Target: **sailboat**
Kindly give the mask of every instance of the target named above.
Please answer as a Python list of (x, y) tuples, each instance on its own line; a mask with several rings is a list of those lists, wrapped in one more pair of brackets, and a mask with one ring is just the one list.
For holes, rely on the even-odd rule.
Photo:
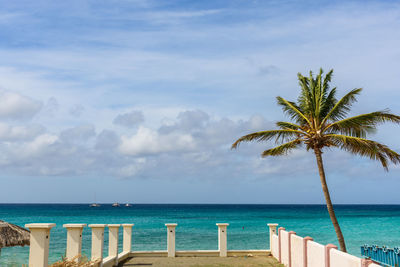
[(129, 203), (127, 203), (126, 202), (125, 207), (131, 207), (133, 205)]
[(90, 203), (90, 207), (100, 207), (100, 204), (96, 203), (96, 192), (94, 196), (95, 196), (95, 202), (91, 204)]
[(112, 207), (119, 207), (121, 205), (118, 203), (114, 203), (113, 202)]

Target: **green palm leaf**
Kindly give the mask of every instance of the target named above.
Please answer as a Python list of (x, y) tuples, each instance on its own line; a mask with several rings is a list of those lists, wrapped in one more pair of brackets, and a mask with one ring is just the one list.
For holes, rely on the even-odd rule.
[(362, 90), (362, 88), (357, 88), (359, 89), (354, 89), (352, 90), (340, 99), (328, 113), (321, 123), (322, 124), (329, 120), (335, 121), (336, 120), (344, 118), (350, 109), (353, 103), (357, 101), (356, 97)]
[(301, 145), (301, 141), (297, 139), (290, 142), (285, 143), (273, 148), (266, 150), (262, 153), (262, 157), (273, 156), (278, 156), (285, 155), (291, 150), (300, 146)]
[(341, 135), (333, 134), (329, 134), (325, 136), (327, 136), (334, 145), (342, 149), (358, 155), (368, 157), (373, 160), (379, 160), (386, 171), (388, 167), (387, 163), (389, 160), (395, 163), (400, 163), (400, 155), (386, 146), (375, 141), (357, 137)]
[(238, 147), (240, 143), (245, 142), (258, 141), (256, 142), (267, 141), (275, 138), (277, 140), (275, 141), (283, 140), (287, 140), (291, 138), (299, 136), (299, 135), (303, 134), (301, 131), (289, 129), (284, 129), (286, 130), (279, 130), (263, 131), (250, 134), (244, 136), (240, 138), (233, 144), (231, 148), (234, 149)]

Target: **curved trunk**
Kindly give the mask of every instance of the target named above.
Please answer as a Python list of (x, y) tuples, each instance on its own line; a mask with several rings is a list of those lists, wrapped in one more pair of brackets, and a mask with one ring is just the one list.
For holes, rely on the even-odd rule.
[(317, 148), (313, 150), (315, 153), (318, 166), (321, 183), (323, 192), (325, 197), (327, 208), (329, 215), (334, 227), (337, 236), (341, 251), (346, 252), (346, 247), (343, 235), (336, 217), (331, 200), (330, 195), (326, 181), (325, 173), (323, 165), (322, 156), (322, 152)]

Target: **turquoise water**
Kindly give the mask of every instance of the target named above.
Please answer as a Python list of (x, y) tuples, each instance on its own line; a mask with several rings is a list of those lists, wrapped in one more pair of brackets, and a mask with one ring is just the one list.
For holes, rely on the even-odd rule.
[[(51, 232), (50, 241), (50, 261), (54, 262), (64, 255), (66, 243), (66, 230), (61, 226), (66, 223), (135, 223), (133, 234), (133, 250), (162, 250), (166, 248), (166, 230), (165, 223), (179, 223), (176, 232), (176, 250), (204, 249), (217, 249), (217, 227), (215, 223), (229, 223), (228, 232), (228, 249), (267, 249), (269, 245), (267, 223), (277, 223), (289, 230), (296, 231), (299, 236), (310, 236), (322, 244), (331, 243), (337, 244), (336, 237), (327, 212), (325, 206), (321, 205), (180, 205), (176, 204), (160, 205), (146, 204), (127, 207), (112, 208), (110, 204), (105, 204), (97, 208), (91, 208), (86, 204), (0, 204), (0, 219), (23, 226), (27, 223), (49, 222), (58, 224)], [(400, 205), (339, 205), (335, 208), (350, 253), (360, 257), (360, 246), (366, 243), (371, 244), (387, 245), (391, 247), (400, 245)], [(27, 263), (29, 247), (2, 248), (0, 259), (0, 266), (20, 266)], [(90, 245), (91, 235), (90, 228), (86, 227), (83, 233), (83, 253), (90, 256)], [(107, 244), (107, 230), (105, 238)]]

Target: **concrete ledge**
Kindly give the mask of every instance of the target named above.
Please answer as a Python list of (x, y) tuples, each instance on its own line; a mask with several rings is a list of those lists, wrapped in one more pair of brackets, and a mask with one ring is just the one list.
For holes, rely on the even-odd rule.
[(86, 224), (64, 224), (63, 227), (66, 228), (82, 228), (86, 226)]
[(122, 253), (118, 254), (118, 261), (122, 261), (130, 257), (130, 252), (126, 251), (124, 252), (120, 252)]
[(54, 223), (32, 223), (30, 224), (25, 224), (25, 227), (31, 229), (37, 229), (41, 228), (50, 229), (57, 225)]
[(88, 226), (91, 228), (104, 228), (108, 225), (106, 224), (89, 224)]
[(134, 252), (130, 252), (129, 256), (132, 257), (167, 257), (168, 253), (167, 251), (132, 251)]
[(102, 266), (105, 267), (111, 267), (115, 265), (116, 257), (114, 256), (109, 256), (103, 259), (103, 261)]

